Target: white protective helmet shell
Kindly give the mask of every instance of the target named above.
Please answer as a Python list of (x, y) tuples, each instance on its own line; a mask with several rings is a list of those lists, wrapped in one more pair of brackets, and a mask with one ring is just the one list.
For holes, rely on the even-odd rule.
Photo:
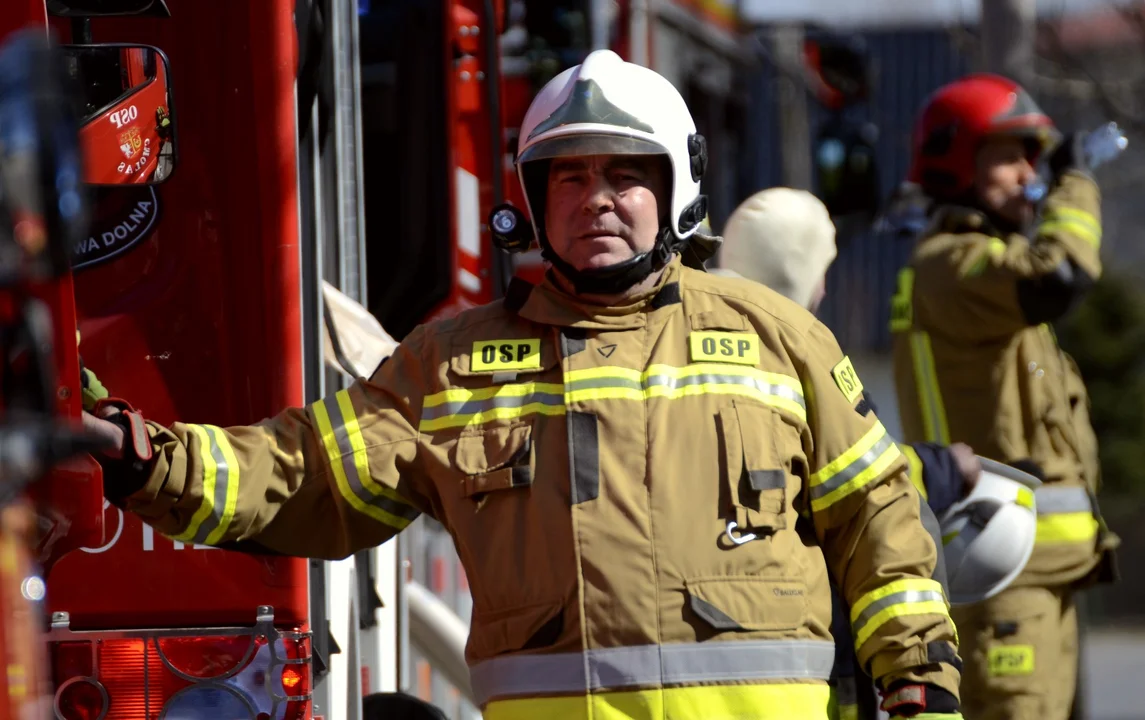
[(1041, 484), (1037, 478), (1009, 466), (981, 457), (982, 469), (978, 482), (968, 496), (950, 507), (940, 521), (951, 604), (958, 605), (979, 602), (994, 596), (1010, 585), (1024, 569), (1034, 549), (1037, 521), (1035, 491)]
[(691, 114), (681, 95), (668, 80), (651, 69), (624, 61), (613, 51), (599, 50), (590, 53), (580, 65), (567, 69), (548, 82), (533, 100), (521, 126), (517, 168), (535, 230), (541, 236), (535, 221), (544, 208), (533, 208), (523, 167), (530, 161), (548, 158), (600, 154), (666, 154), (672, 166), (670, 215), (671, 229), (681, 241), (694, 233), (703, 217), (686, 218), (681, 230), (681, 218), (700, 195), (700, 179), (707, 153), (694, 169), (693, 161), (703, 140), (692, 140), (697, 131)]

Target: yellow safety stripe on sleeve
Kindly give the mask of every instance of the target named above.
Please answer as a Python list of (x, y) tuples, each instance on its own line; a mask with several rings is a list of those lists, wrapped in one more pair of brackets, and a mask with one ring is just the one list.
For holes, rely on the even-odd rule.
[(485, 720), (586, 720), (660, 720), (664, 718), (751, 718), (755, 720), (828, 720), (829, 685), (797, 682), (742, 685), (689, 686), (629, 691), (596, 692), (589, 695), (558, 697), (541, 697), (494, 701), (484, 708), (482, 715)]
[(311, 406), (339, 492), (354, 509), (397, 530), (402, 530), (419, 515), (419, 511), (411, 505), (396, 491), (373, 480), (368, 467), (368, 454), (358, 421), (348, 391), (341, 390), (331, 397), (315, 402)]
[(885, 624), (893, 619), (908, 616), (930, 614), (943, 616), (949, 621), (948, 606), (941, 584), (933, 579), (913, 578), (894, 581), (865, 595), (852, 607), (851, 622), (857, 651)]
[(474, 390), (452, 389), (425, 398), (419, 431), (430, 432), (447, 428), (474, 426), (494, 420), (512, 419), (533, 415), (564, 415), (567, 403), (606, 400), (648, 401), (655, 398), (674, 399), (703, 394), (734, 395), (749, 397), (806, 420), (806, 405), (798, 379), (743, 366), (708, 363), (698, 363), (683, 367), (652, 365), (644, 373), (634, 369), (603, 367), (569, 372), (563, 384), (539, 382), (508, 384)]
[(1035, 493), (1036, 497), (1037, 523), (1036, 542), (1045, 545), (1080, 543), (1092, 543), (1099, 533), (1100, 522), (1094, 513), (1094, 506), (1090, 495), (1084, 487), (1051, 484), (1040, 487)]
[(924, 332), (913, 332), (911, 336), (911, 346), (916, 386), (920, 404), (926, 441), (950, 445), (949, 433), (943, 399), (938, 383), (933, 352), (928, 334)]
[(962, 272), (962, 278), (971, 278), (982, 274), (990, 264), (991, 260), (997, 260), (1003, 256), (1007, 248), (1006, 243), (999, 238), (990, 237), (985, 245), (977, 245), (972, 248), (977, 254), (972, 264)]
[(812, 475), (809, 481), (812, 511), (818, 512), (867, 485), (901, 457), (900, 451), (881, 423), (877, 421), (856, 444)]
[(1080, 238), (1096, 248), (1100, 247), (1102, 236), (1102, 229), (1095, 216), (1087, 212), (1072, 208), (1061, 207), (1047, 211), (1038, 230), (1038, 234), (1043, 234), (1060, 231), (1072, 234)]
[(1091, 512), (1074, 512), (1042, 515), (1037, 517), (1035, 543), (1041, 545), (1047, 545), (1092, 542), (1097, 537), (1099, 529), (1098, 521)]
[(239, 463), (226, 435), (220, 428), (214, 426), (188, 424), (187, 426), (198, 442), (199, 458), (203, 468), (202, 491), (202, 501), (184, 532), (171, 538), (183, 542), (208, 545), (220, 542), (233, 519), (237, 505), (240, 476)]
[(924, 476), (923, 463), (915, 450), (909, 444), (899, 444), (899, 449), (908, 460), (910, 481), (916, 488), (924, 500), (928, 500), (928, 492), (924, 480)]

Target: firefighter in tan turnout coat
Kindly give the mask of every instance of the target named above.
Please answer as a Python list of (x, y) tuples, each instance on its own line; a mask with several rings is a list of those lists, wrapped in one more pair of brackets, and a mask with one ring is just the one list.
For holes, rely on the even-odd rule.
[(518, 166), (550, 273), (538, 287), (515, 283), (504, 301), (415, 329), (371, 378), (314, 404), (247, 427), (145, 423), (130, 410), (87, 422), (119, 443), (123, 457), (106, 459), (109, 495), (169, 536), (202, 543), (335, 559), (386, 541), (424, 512), (451, 531), (471, 585), (474, 607), (467, 655), (477, 698), (487, 718), (824, 718), (834, 654), (828, 574), (837, 579), (854, 610), (853, 628), (859, 659), (886, 691), (895, 716), (957, 717), (958, 657), (944, 589), (933, 578), (937, 543), (922, 527), (905, 460), (874, 414), (860, 407), (861, 384), (830, 333), (801, 307), (753, 283), (714, 277), (682, 266), (677, 254), (705, 214), (698, 183), (706, 162), (705, 146), (679, 93), (663, 77), (602, 50), (551, 81), (537, 96), (524, 122)]
[(1088, 415), (1088, 397), (1075, 364), (1059, 347), (1049, 324), (1061, 318), (1101, 273), (1099, 189), (1086, 168), (1078, 137), (1066, 138), (1048, 158), (1053, 179), (1039, 219), (1024, 193), (1040, 155), (1058, 136), (1052, 122), (1018, 85), (994, 75), (973, 75), (938, 90), (923, 111), (916, 136), (914, 178), (937, 203), (904, 271), (892, 304), (896, 378), (905, 441), (967, 442), (981, 455), (1031, 472), (1046, 484), (1036, 492), (1038, 519), (1035, 552), (1013, 586), (984, 602), (954, 609), (967, 663), (962, 686), (967, 718), (1062, 720), (1070, 716), (1077, 674), (1077, 617), (1072, 595), (1080, 586), (1110, 576), (1111, 551), (1117, 540), (1101, 524), (1095, 499), (1098, 488), (1097, 445)]

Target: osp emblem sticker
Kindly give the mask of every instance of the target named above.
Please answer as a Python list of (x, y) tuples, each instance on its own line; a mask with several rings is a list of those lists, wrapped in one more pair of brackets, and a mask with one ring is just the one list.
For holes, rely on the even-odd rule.
[(143, 146), (143, 140), (137, 127), (131, 127), (126, 131), (118, 134), (118, 139), (120, 148), (127, 160), (132, 160)]
[(73, 271), (99, 264), (121, 254), (148, 237), (155, 227), (159, 217), (159, 196), (151, 186), (98, 188), (92, 195), (92, 219), (87, 237), (77, 242), (73, 248), (72, 259)]

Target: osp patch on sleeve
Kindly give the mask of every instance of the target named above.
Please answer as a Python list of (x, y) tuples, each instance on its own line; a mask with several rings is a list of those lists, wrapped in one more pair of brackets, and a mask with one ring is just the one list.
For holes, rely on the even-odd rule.
[(689, 334), (690, 354), (691, 362), (720, 362), (756, 366), (760, 361), (760, 339), (756, 334), (738, 332), (702, 331), (694, 331)]
[(1006, 645), (988, 648), (988, 663), (990, 676), (1004, 676), (1029, 675), (1034, 672), (1035, 650), (1032, 645)]
[(863, 390), (863, 386), (856, 373), (848, 356), (846, 356), (832, 369), (831, 373), (837, 385), (846, 397), (848, 401), (853, 403), (861, 397)]
[(478, 341), (474, 342), (469, 369), (474, 372), (487, 371), (520, 370), (537, 369), (541, 368), (541, 341), (538, 337), (530, 339), (511, 339)]

